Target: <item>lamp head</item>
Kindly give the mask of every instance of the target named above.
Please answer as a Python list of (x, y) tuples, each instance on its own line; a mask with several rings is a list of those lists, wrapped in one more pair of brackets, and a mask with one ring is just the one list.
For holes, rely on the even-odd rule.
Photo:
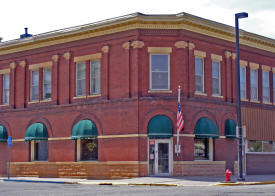
[(248, 17), (248, 13), (244, 12), (240, 12), (242, 13), (237, 13), (236, 12), (235, 17), (239, 19), (242, 18), (247, 18)]

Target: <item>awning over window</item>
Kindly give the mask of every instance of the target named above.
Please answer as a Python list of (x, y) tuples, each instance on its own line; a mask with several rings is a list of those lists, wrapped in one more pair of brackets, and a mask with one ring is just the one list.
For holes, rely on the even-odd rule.
[(236, 127), (237, 125), (235, 121), (231, 119), (227, 119), (225, 122), (225, 136), (228, 138), (236, 138)]
[(4, 126), (0, 125), (0, 143), (2, 143), (7, 142), (8, 136), (6, 129)]
[(173, 126), (171, 120), (166, 116), (160, 115), (158, 115), (154, 117), (149, 121), (148, 128), (148, 134), (149, 138), (169, 138), (173, 136)]
[(48, 140), (48, 133), (47, 129), (44, 124), (40, 123), (35, 123), (31, 125), (27, 128), (27, 130), (25, 134), (25, 141), (38, 140)]
[(197, 122), (195, 128), (195, 136), (201, 138), (215, 138), (219, 137), (219, 131), (218, 127), (215, 122), (206, 117), (201, 117)]
[(72, 139), (85, 139), (97, 137), (98, 133), (97, 132), (97, 128), (95, 124), (90, 120), (82, 120), (73, 126), (72, 135)]

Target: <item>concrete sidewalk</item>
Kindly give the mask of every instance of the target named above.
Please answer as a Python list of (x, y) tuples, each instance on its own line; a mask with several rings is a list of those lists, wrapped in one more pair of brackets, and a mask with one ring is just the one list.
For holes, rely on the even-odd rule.
[(89, 180), (85, 179), (63, 178), (49, 178), (27, 177), (11, 177), (9, 180), (5, 177), (0, 177), (0, 181), (19, 182), (27, 182), (48, 183), (52, 183), (75, 184), (98, 185), (113, 185), (144, 186), (211, 186), (218, 185), (222, 186), (235, 185), (245, 185), (268, 184), (275, 184), (275, 175), (250, 175), (245, 177), (245, 182), (238, 182), (236, 176), (231, 177), (232, 182), (228, 183), (224, 183), (225, 177), (223, 176), (198, 176), (176, 177), (143, 177), (127, 179), (111, 180)]

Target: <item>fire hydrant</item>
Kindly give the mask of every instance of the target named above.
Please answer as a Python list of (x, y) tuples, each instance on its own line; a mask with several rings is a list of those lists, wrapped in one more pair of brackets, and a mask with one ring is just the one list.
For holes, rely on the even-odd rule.
[(225, 173), (226, 179), (226, 181), (231, 181), (230, 176), (231, 178), (232, 173), (228, 168)]

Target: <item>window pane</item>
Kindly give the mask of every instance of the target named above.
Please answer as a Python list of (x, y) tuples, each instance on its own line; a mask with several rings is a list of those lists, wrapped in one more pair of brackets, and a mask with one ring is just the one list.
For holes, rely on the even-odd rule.
[(240, 84), (241, 98), (244, 99), (246, 98), (246, 68), (241, 66), (240, 69)]
[(262, 146), (262, 141), (259, 141), (252, 140), (248, 141), (248, 152), (261, 152), (263, 151)]
[(204, 77), (203, 74), (203, 59), (201, 58), (197, 58), (196, 56), (195, 61), (195, 89), (196, 87), (195, 91), (199, 92), (203, 92), (204, 91), (203, 84)]
[(48, 141), (36, 141), (35, 144), (35, 154), (34, 159), (37, 161), (47, 161), (48, 159)]
[(207, 160), (209, 159), (209, 155), (208, 140), (207, 138), (203, 138), (201, 139), (195, 138), (194, 141), (194, 159), (197, 160)]
[(213, 61), (212, 64), (212, 94), (220, 95), (220, 66), (219, 62), (217, 62)]
[(151, 63), (151, 89), (153, 89), (168, 90), (169, 88), (169, 65), (169, 55), (160, 55), (152, 54), (150, 55)]
[(51, 68), (44, 68), (43, 71), (43, 99), (47, 99), (51, 98)]
[(96, 138), (94, 139), (81, 139), (81, 160), (98, 160), (98, 143)]
[(263, 93), (263, 102), (270, 102), (270, 97), (269, 93), (270, 95), (269, 80), (269, 72), (263, 71), (262, 73), (262, 77)]
[(273, 148), (272, 144), (272, 141), (263, 141), (263, 152), (272, 152), (272, 146)]
[(151, 57), (151, 71), (161, 71), (168, 72), (168, 55), (162, 55), (152, 54), (150, 55)]
[(100, 61), (98, 60), (96, 61), (91, 61), (90, 76), (90, 94), (99, 94), (100, 92)]
[(3, 77), (3, 91), (2, 100), (2, 104), (8, 104), (9, 102), (9, 93), (10, 83), (10, 79), (9, 74), (4, 74)]
[(37, 70), (33, 70), (35, 71), (31, 71), (31, 82), (30, 95), (30, 99), (31, 101), (38, 100), (39, 98), (39, 71)]
[(86, 95), (86, 63), (84, 62), (80, 62), (82, 63), (77, 63), (76, 66), (76, 95), (78, 96), (82, 96)]

